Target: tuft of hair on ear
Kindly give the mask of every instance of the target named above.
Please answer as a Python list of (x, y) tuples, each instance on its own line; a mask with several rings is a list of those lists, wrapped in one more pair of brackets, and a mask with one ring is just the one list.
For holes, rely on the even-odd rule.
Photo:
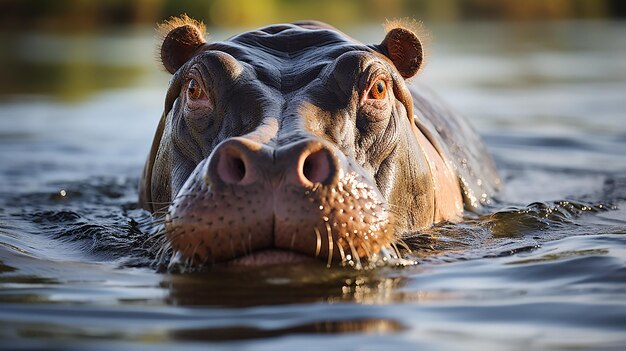
[(203, 40), (206, 32), (206, 27), (202, 21), (199, 21), (188, 16), (187, 14), (183, 13), (179, 17), (173, 16), (169, 18), (163, 22), (158, 24), (157, 27), (158, 36), (161, 42), (165, 39), (168, 33), (174, 29), (187, 25), (191, 26), (196, 28), (199, 33), (203, 34)]
[[(188, 15), (184, 13), (179, 16), (173, 16), (157, 25), (156, 31), (157, 31), (156, 39), (158, 43), (156, 55), (158, 59), (166, 70), (171, 72), (167, 61), (164, 56), (164, 45), (172, 41), (169, 38), (184, 45), (191, 46), (196, 46), (206, 43), (207, 39), (206, 27), (202, 21), (199, 21), (188, 16)], [(188, 30), (182, 32), (179, 30), (187, 27)]]
[(432, 41), (432, 33), (424, 26), (423, 22), (415, 20), (414, 18), (406, 17), (403, 18), (391, 19), (386, 19), (383, 25), (385, 33), (387, 33), (396, 28), (401, 28), (409, 31), (415, 34), (420, 40), (422, 47), (423, 60), (421, 64), (420, 70), (422, 70), (429, 60), (430, 56), (430, 50), (428, 50)]

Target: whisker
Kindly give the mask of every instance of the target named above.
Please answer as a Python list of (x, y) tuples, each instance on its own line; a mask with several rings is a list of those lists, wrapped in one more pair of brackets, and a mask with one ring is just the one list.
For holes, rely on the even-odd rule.
[(329, 252), (328, 257), (327, 268), (330, 268), (333, 256), (333, 249), (334, 243), (330, 226), (327, 222), (326, 225), (326, 227), (328, 235), (328, 242)]
[(356, 269), (360, 270), (362, 267), (360, 258), (356, 249), (353, 242), (352, 238), (348, 237), (348, 240), (347, 240), (351, 250), (351, 252), (353, 256), (353, 262), (355, 262), (355, 269)]
[(165, 250), (166, 244), (167, 243), (163, 243), (163, 245), (159, 245), (159, 247), (155, 253), (155, 260), (159, 260), (159, 259), (163, 254)]
[(148, 228), (146, 228), (148, 232), (144, 234), (149, 238), (156, 236), (165, 234), (165, 229), (164, 224), (156, 224)]
[(167, 237), (169, 237), (169, 241), (172, 242), (173, 242), (179, 239), (181, 237), (188, 233), (187, 232), (183, 230), (179, 230), (177, 229), (167, 234)]
[(337, 247), (339, 251), (341, 258), (341, 264), (344, 265), (347, 261), (345, 253), (343, 247), (344, 246), (340, 244), (338, 240), (337, 245)]
[(403, 239), (399, 238), (398, 237), (396, 245), (399, 245), (406, 250), (408, 254), (412, 253), (412, 251), (408, 245)]
[(321, 235), (317, 227), (315, 227), (314, 230), (316, 234), (316, 251), (315, 255), (316, 259), (319, 255), (321, 250)]
[(178, 265), (179, 266), (183, 264), (184, 263), (180, 262), (181, 258), (181, 256), (180, 252), (176, 250), (172, 250), (171, 252), (171, 256), (167, 267), (168, 271), (172, 271), (174, 267)]
[(152, 253), (155, 249), (155, 247), (158, 247), (157, 251), (162, 248), (163, 245), (167, 242), (167, 238), (164, 236), (156, 238), (155, 237), (154, 241), (147, 250)]
[(396, 256), (395, 258), (398, 259), (401, 257), (400, 251), (397, 246), (395, 242), (391, 242), (390, 244)]
[(173, 201), (163, 202), (152, 201), (149, 201), (146, 203), (153, 205), (170, 205), (174, 202)]
[(370, 264), (372, 263), (371, 260), (372, 257), (370, 249), (368, 247), (368, 243), (362, 240), (361, 239), (358, 246), (364, 250), (367, 257), (367, 259)]
[[(161, 248), (158, 254), (155, 259), (158, 264), (159, 265), (163, 264), (163, 262), (167, 260), (166, 255), (170, 252), (172, 252), (170, 256), (173, 256), (173, 250), (170, 243), (166, 242)], [(172, 257), (170, 257), (170, 262), (171, 260)]]
[(165, 224), (166, 223), (165, 219), (159, 219), (150, 219), (148, 223), (140, 224), (141, 227), (145, 227), (142, 229), (149, 230), (154, 229), (154, 228)]

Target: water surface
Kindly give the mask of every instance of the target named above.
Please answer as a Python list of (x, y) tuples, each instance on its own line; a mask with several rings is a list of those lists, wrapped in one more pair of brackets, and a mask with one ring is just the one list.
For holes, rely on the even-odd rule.
[[(417, 80), (429, 85), (473, 122), (493, 153), (506, 187), (496, 204), (483, 215), (468, 214), (464, 223), (441, 225), (417, 235), (413, 243), (421, 248), (409, 256), (416, 265), (361, 271), (310, 266), (229, 272), (174, 273), (154, 262), (154, 244), (140, 231), (147, 214), (136, 208), (137, 181), (161, 112), (168, 76), (153, 63), (151, 31), (119, 31), (80, 36), (30, 33), (19, 39), (2, 38), (14, 51), (1, 57), (7, 77), (0, 98), (0, 347), (6, 349), (211, 349), (281, 350), (304, 349), (360, 350), (418, 349), (463, 350), (595, 349), (620, 350), (626, 348), (626, 116), (626, 25), (608, 22), (525, 25), (469, 24), (433, 27), (434, 41), (425, 71)], [(369, 27), (349, 32), (359, 38), (380, 38), (379, 28)]]

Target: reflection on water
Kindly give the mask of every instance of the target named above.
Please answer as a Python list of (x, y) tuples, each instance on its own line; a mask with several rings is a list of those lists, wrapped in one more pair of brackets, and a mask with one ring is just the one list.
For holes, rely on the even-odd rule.
[[(0, 100), (0, 265), (0, 348), (60, 349), (252, 349), (257, 350), (326, 349), (443, 349), (447, 350), (568, 349), (622, 349), (626, 344), (626, 235), (626, 129), (624, 122), (626, 83), (626, 25), (611, 23), (566, 23), (549, 25), (515, 25), (480, 24), (434, 28), (435, 39), (429, 64), (419, 80), (431, 85), (477, 126), (494, 154), (507, 188), (487, 215), (471, 215), (461, 224), (445, 223), (415, 235), (411, 240), (418, 265), (361, 271), (306, 265), (256, 270), (220, 270), (190, 273), (157, 272), (154, 263), (155, 242), (141, 232), (148, 215), (136, 208), (137, 182), (162, 106), (167, 76), (153, 67), (151, 32), (111, 33), (79, 38), (30, 35), (26, 40), (12, 42), (11, 58), (3, 50), (1, 74), (11, 83)], [(352, 34), (360, 38), (379, 38), (377, 28), (365, 28)], [(34, 48), (51, 53), (43, 57)]]
[(70, 35), (54, 35), (5, 33), (0, 35), (0, 40), (4, 48), (0, 53), (0, 74), (3, 78), (0, 88), (0, 95), (46, 95), (68, 100), (77, 100), (86, 98), (99, 91), (137, 85), (153, 68), (148, 64), (154, 60), (154, 49), (151, 42), (145, 40), (147, 32), (139, 33), (121, 33), (97, 36), (84, 34)]

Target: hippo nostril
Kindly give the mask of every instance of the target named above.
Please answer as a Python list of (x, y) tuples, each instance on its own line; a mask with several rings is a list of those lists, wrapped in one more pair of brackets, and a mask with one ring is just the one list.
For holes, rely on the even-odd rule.
[(322, 149), (307, 155), (303, 163), (302, 171), (302, 175), (309, 181), (313, 183), (323, 183), (328, 180), (331, 174), (331, 163), (329, 158), (331, 157), (328, 150)]
[(244, 178), (246, 174), (246, 167), (243, 158), (239, 155), (228, 152), (224, 152), (219, 159), (217, 169), (217, 173), (220, 179), (226, 183), (231, 184), (237, 184), (241, 182)]
[(238, 158), (234, 159), (233, 159), (232, 163), (233, 173), (238, 181), (240, 181), (244, 178), (245, 174), (245, 165), (242, 159)]

